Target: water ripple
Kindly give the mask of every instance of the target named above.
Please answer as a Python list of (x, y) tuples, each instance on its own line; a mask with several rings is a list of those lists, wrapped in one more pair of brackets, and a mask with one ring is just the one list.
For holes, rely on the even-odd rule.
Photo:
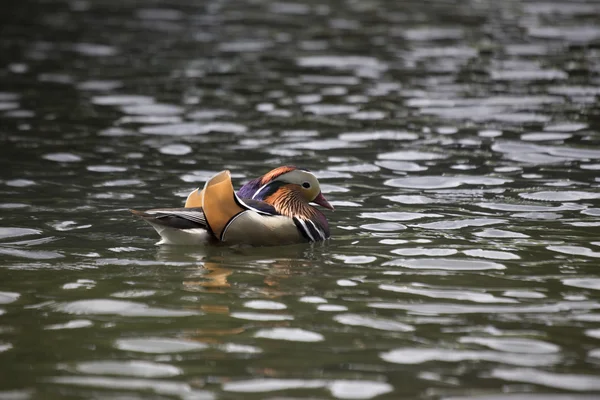
[(519, 366), (545, 366), (557, 364), (562, 361), (562, 357), (552, 354), (528, 354), (486, 351), (467, 350), (432, 348), (402, 348), (382, 353), (379, 355), (385, 361), (398, 364), (419, 364), (432, 361), (454, 362), (467, 361), (486, 361)]
[(162, 147), (159, 150), (160, 153), (168, 155), (172, 155), (179, 156), (188, 154), (192, 152), (192, 148), (190, 146), (183, 144), (170, 144)]
[(191, 385), (167, 380), (122, 378), (86, 376), (61, 376), (50, 378), (49, 381), (56, 384), (60, 384), (100, 388), (104, 389), (135, 390), (151, 391), (158, 394), (173, 396), (178, 396), (183, 399), (192, 398), (200, 400), (214, 400), (215, 398), (213, 394), (209, 392), (192, 389)]
[(184, 112), (183, 108), (179, 106), (167, 104), (149, 103), (141, 103), (133, 105), (128, 105), (121, 107), (122, 111), (126, 114), (140, 115), (159, 116), (171, 116), (181, 114)]
[(208, 347), (206, 344), (188, 340), (166, 338), (154, 337), (146, 337), (144, 338), (123, 338), (115, 341), (115, 347), (121, 350), (153, 354), (174, 353), (202, 350)]
[(82, 161), (82, 157), (79, 156), (71, 153), (51, 153), (43, 156), (42, 158), (46, 159), (46, 160), (64, 163), (78, 162)]
[(495, 378), (513, 382), (521, 382), (534, 384), (566, 390), (585, 391), (600, 391), (600, 379), (595, 375), (569, 374), (565, 374), (549, 372), (533, 369), (524, 368), (512, 369), (497, 368), (491, 371), (491, 376)]
[(448, 299), (469, 301), (479, 303), (517, 303), (517, 300), (498, 297), (482, 291), (478, 292), (474, 291), (451, 289), (431, 288), (425, 287), (425, 285), (414, 283), (409, 286), (401, 286), (385, 284), (379, 285), (379, 289), (400, 293), (408, 293), (433, 298), (444, 298)]
[(309, 331), (303, 329), (297, 328), (274, 328), (270, 329), (263, 329), (256, 332), (254, 336), (258, 338), (266, 338), (270, 339), (291, 341), (302, 342), (318, 342), (324, 340), (324, 336), (318, 333)]
[(94, 361), (78, 363), (75, 368), (79, 372), (86, 374), (98, 374), (133, 376), (146, 378), (165, 377), (180, 375), (183, 371), (179, 368), (166, 364), (162, 364), (145, 361), (132, 360), (124, 362), (116, 361)]
[(414, 172), (423, 171), (428, 169), (428, 167), (419, 165), (419, 164), (413, 162), (403, 161), (377, 161), (375, 164), (378, 166), (395, 171), (399, 171)]
[(473, 233), (476, 236), (487, 238), (518, 238), (520, 239), (529, 237), (530, 236), (522, 233), (509, 231), (505, 230), (490, 228), (491, 229), (486, 229), (480, 232)]
[(542, 192), (524, 193), (519, 194), (520, 197), (530, 200), (551, 201), (576, 201), (583, 200), (596, 199), (600, 198), (600, 193), (587, 192), (577, 191), (540, 191)]
[(0, 247), (0, 254), (2, 254), (18, 258), (22, 258), (34, 260), (50, 260), (55, 259), (64, 258), (64, 255), (58, 252), (53, 251), (35, 250), (26, 250), (9, 247)]
[(105, 315), (115, 315), (135, 317), (181, 317), (197, 315), (200, 313), (193, 311), (172, 310), (155, 307), (151, 307), (145, 304), (126, 301), (103, 299), (95, 299), (93, 300), (81, 300), (57, 305), (55, 308), (60, 311), (72, 314)]
[(408, 256), (415, 256), (419, 255), (439, 257), (453, 255), (458, 253), (458, 250), (452, 249), (428, 248), (403, 248), (399, 249), (395, 249), (390, 252), (397, 255)]
[(372, 231), (379, 232), (390, 232), (404, 230), (408, 228), (405, 225), (397, 223), (389, 222), (381, 223), (367, 224), (361, 225), (361, 228)]
[(298, 58), (297, 61), (298, 65), (302, 67), (319, 68), (330, 68), (344, 70), (349, 69), (356, 70), (365, 69), (383, 71), (387, 69), (387, 65), (376, 58), (363, 56), (307, 56)]
[(15, 301), (20, 297), (20, 293), (10, 292), (0, 292), (0, 304), (6, 304), (11, 303)]
[(220, 122), (205, 123), (203, 124), (190, 122), (188, 123), (170, 124), (150, 126), (142, 127), (140, 130), (141, 133), (153, 135), (182, 136), (187, 136), (205, 134), (212, 132), (232, 133), (237, 134), (246, 132), (247, 128), (241, 124)]
[(564, 285), (569, 286), (587, 289), (600, 290), (600, 278), (572, 278), (568, 279), (563, 279), (562, 282)]
[(267, 310), (278, 310), (287, 309), (286, 305), (278, 302), (265, 300), (253, 300), (244, 303), (244, 306), (249, 308)]
[(229, 315), (234, 318), (241, 319), (257, 321), (281, 321), (292, 320), (295, 318), (291, 315), (275, 314), (257, 313), (247, 312), (233, 312)]
[(482, 177), (472, 176), (456, 176), (452, 177), (448, 176), (421, 176), (419, 177), (412, 177), (391, 179), (384, 182), (385, 185), (404, 188), (429, 189), (453, 188), (465, 185), (490, 185), (492, 186), (505, 184), (512, 181), (510, 179), (506, 179), (480, 176)]
[(0, 227), (0, 239), (19, 237), (23, 236), (32, 235), (38, 235), (42, 233), (42, 231), (34, 229), (27, 228), (9, 227)]
[(153, 98), (148, 96), (134, 95), (127, 95), (123, 94), (119, 95), (115, 94), (107, 95), (96, 96), (91, 99), (92, 103), (97, 105), (118, 106), (129, 105), (133, 105), (150, 104), (154, 102)]
[(385, 262), (382, 266), (396, 266), (413, 269), (428, 269), (451, 270), (457, 271), (478, 270), (502, 270), (507, 268), (503, 265), (498, 263), (485, 261), (438, 258), (433, 259), (421, 258), (415, 259), (398, 259)]
[(413, 331), (416, 329), (412, 326), (392, 319), (387, 319), (382, 317), (378, 317), (356, 314), (338, 314), (332, 319), (342, 324), (352, 326), (360, 326), (367, 327), (379, 330), (389, 331), (406, 332)]
[(600, 258), (600, 252), (595, 252), (588, 248), (581, 246), (571, 246), (566, 245), (562, 246), (547, 246), (547, 249), (553, 251), (560, 253), (572, 255), (576, 255), (596, 258)]
[(427, 152), (408, 150), (398, 151), (386, 153), (382, 153), (378, 154), (377, 158), (384, 160), (399, 160), (403, 161), (426, 160), (433, 160), (442, 159), (447, 157), (447, 155), (440, 153)]
[(60, 324), (52, 324), (44, 327), (44, 329), (49, 330), (75, 329), (84, 328), (93, 326), (93, 322), (88, 320), (82, 319), (78, 319), (76, 320), (72, 320), (66, 323)]
[(472, 250), (464, 250), (463, 253), (469, 256), (476, 257), (491, 259), (502, 260), (508, 260), (521, 259), (518, 255), (508, 252), (503, 251), (491, 250), (474, 249)]
[(506, 222), (507, 221), (502, 219), (482, 218), (476, 218), (472, 219), (466, 219), (434, 222), (428, 223), (416, 224), (413, 226), (426, 229), (435, 229), (450, 230), (461, 229), (467, 227), (477, 227), (498, 224)]
[(558, 353), (560, 351), (560, 347), (554, 344), (535, 339), (502, 337), (462, 337), (460, 340), (461, 343), (472, 343), (482, 345), (490, 348), (494, 350), (517, 353), (538, 354)]
[(386, 383), (382, 382), (359, 380), (336, 380), (330, 381), (322, 380), (284, 379), (264, 378), (242, 381), (231, 382), (223, 384), (223, 390), (230, 392), (245, 393), (259, 393), (283, 390), (298, 389), (308, 389), (327, 388), (335, 398), (342, 399), (370, 399), (393, 390), (392, 386)]
[(345, 141), (366, 141), (370, 142), (376, 140), (389, 140), (393, 141), (400, 140), (414, 140), (418, 138), (417, 134), (408, 132), (400, 131), (369, 131), (365, 132), (348, 132), (338, 135), (338, 139)]
[(599, 303), (589, 302), (566, 302), (550, 303), (539, 305), (527, 305), (495, 306), (467, 305), (444, 303), (414, 304), (395, 303), (375, 302), (368, 305), (374, 308), (407, 310), (413, 312), (430, 315), (457, 314), (473, 314), (477, 313), (490, 314), (523, 313), (554, 313), (572, 310), (588, 310), (600, 308)]
[(358, 216), (364, 218), (369, 218), (386, 221), (409, 221), (424, 218), (429, 218), (442, 217), (442, 215), (436, 214), (432, 214), (404, 212), (369, 212), (365, 213), (362, 213)]

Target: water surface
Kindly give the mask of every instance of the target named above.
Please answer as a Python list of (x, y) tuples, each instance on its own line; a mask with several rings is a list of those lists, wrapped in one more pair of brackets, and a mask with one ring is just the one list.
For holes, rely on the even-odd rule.
[[(0, 155), (5, 165), (0, 171), (0, 363), (0, 398), (13, 399), (172, 399), (322, 399), (585, 400), (599, 397), (600, 245), (599, 3), (591, 1), (383, 1), (281, 2), (269, 0), (238, 2), (27, 0), (5, 6), (0, 43)], [(328, 214), (334, 238), (326, 243), (269, 248), (209, 248), (157, 247), (155, 231), (129, 215), (128, 208), (180, 207), (188, 193), (218, 171), (231, 169), (236, 186), (284, 163), (307, 167), (315, 172), (336, 212)]]

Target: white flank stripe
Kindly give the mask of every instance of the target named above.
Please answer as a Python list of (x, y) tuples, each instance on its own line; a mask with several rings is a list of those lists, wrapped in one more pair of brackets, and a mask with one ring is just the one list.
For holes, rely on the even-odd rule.
[(299, 218), (296, 219), (299, 221), (303, 228), (305, 232), (314, 243), (315, 240), (310, 231), (303, 220)]
[(312, 224), (316, 231), (318, 232), (321, 239), (324, 240), (326, 239), (324, 232), (316, 226), (316, 224), (311, 220), (306, 220), (311, 224)]

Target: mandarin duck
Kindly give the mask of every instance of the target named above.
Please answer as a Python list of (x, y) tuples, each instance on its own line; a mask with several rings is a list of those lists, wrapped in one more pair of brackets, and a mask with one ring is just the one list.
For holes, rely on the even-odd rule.
[(161, 209), (154, 209), (143, 211), (130, 210), (133, 214), (141, 217), (155, 229), (162, 238), (157, 244), (188, 244), (211, 243), (244, 244), (256, 246), (279, 245), (320, 241), (330, 238), (330, 233), (327, 219), (323, 213), (308, 203), (312, 202), (331, 210), (334, 209), (322, 194), (319, 183), (315, 175), (309, 171), (292, 166), (282, 166), (246, 183), (235, 193), (232, 183), (230, 171), (224, 170), (208, 180), (202, 190), (196, 189), (189, 194), (183, 208)]

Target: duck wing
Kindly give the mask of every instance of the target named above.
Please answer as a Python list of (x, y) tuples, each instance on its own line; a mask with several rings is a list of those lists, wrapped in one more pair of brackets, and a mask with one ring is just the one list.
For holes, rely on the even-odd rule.
[(153, 209), (144, 211), (130, 210), (134, 215), (141, 217), (148, 222), (159, 225), (171, 228), (184, 230), (189, 229), (208, 229), (205, 216), (202, 207), (196, 208), (173, 208)]
[(162, 238), (157, 244), (193, 245), (204, 244), (208, 242), (214, 242), (215, 240), (206, 221), (202, 208), (178, 208), (168, 209), (164, 208), (162, 209), (153, 209), (144, 211), (130, 210), (133, 214), (142, 218), (152, 226)]

